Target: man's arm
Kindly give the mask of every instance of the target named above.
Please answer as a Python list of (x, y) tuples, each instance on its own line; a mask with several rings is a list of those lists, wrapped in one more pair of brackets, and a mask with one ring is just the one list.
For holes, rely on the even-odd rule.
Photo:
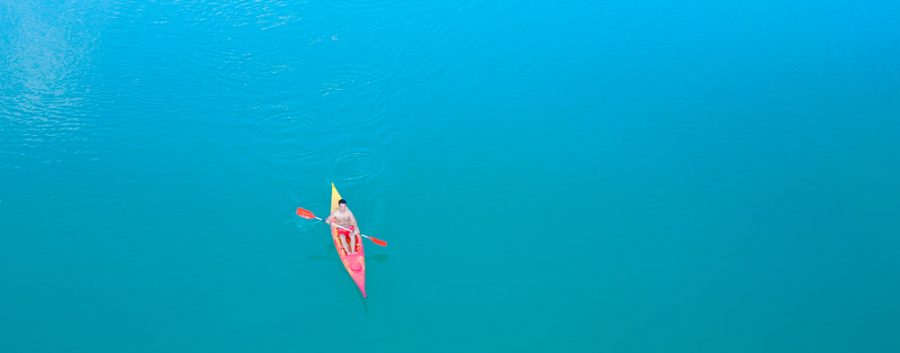
[(351, 224), (354, 228), (355, 232), (357, 235), (361, 234), (358, 224), (355, 217), (351, 211), (350, 214)]
[(325, 220), (325, 223), (329, 224), (333, 221), (334, 213), (333, 211)]

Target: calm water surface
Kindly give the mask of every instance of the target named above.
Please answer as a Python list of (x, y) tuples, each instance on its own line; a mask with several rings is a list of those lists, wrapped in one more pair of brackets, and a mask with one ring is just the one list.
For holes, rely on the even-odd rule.
[[(0, 1), (0, 352), (551, 352), (900, 352), (900, 3), (892, 1), (584, 1), (580, 2), (358, 1)], [(339, 263), (325, 226), (293, 215), (298, 205), (325, 214), (332, 180), (338, 185), (367, 233), (389, 240), (388, 249), (367, 243), (369, 300), (363, 300)]]

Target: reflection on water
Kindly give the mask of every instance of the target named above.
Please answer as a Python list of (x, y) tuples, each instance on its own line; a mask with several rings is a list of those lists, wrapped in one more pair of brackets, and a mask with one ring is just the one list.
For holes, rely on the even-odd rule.
[(59, 7), (38, 2), (9, 2), (0, 8), (0, 17), (5, 21), (0, 28), (0, 52), (4, 53), (0, 67), (0, 123), (2, 134), (0, 153), (7, 155), (40, 154), (38, 147), (48, 143), (79, 138), (73, 132), (84, 127), (86, 114), (83, 105), (90, 88), (86, 73), (91, 63), (90, 55), (98, 41), (97, 27), (91, 23), (92, 13), (98, 10), (97, 6), (92, 7), (76, 4), (65, 4)]

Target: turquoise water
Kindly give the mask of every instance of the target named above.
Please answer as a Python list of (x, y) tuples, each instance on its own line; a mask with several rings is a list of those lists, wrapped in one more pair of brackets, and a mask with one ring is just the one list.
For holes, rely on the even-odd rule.
[[(900, 3), (888, 1), (774, 1), (432, 2), (400, 1), (278, 2), (0, 1), (0, 352), (493, 352), (900, 352), (900, 75)], [(363, 300), (339, 262), (325, 226), (293, 215), (297, 206), (325, 214), (334, 180), (368, 233), (391, 242), (385, 249), (366, 243), (369, 299)]]

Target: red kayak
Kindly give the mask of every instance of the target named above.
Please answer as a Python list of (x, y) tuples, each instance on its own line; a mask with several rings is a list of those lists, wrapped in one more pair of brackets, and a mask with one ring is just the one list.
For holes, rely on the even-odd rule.
[[(364, 298), (366, 297), (365, 282), (365, 274), (366, 270), (365, 263), (363, 243), (361, 237), (356, 244), (356, 254), (350, 254), (346, 253), (340, 241), (337, 227), (332, 224), (331, 229), (332, 237), (339, 256), (345, 268), (350, 276), (356, 284), (361, 292)], [(343, 199), (332, 182), (331, 207), (333, 213), (338, 207), (338, 200)]]

